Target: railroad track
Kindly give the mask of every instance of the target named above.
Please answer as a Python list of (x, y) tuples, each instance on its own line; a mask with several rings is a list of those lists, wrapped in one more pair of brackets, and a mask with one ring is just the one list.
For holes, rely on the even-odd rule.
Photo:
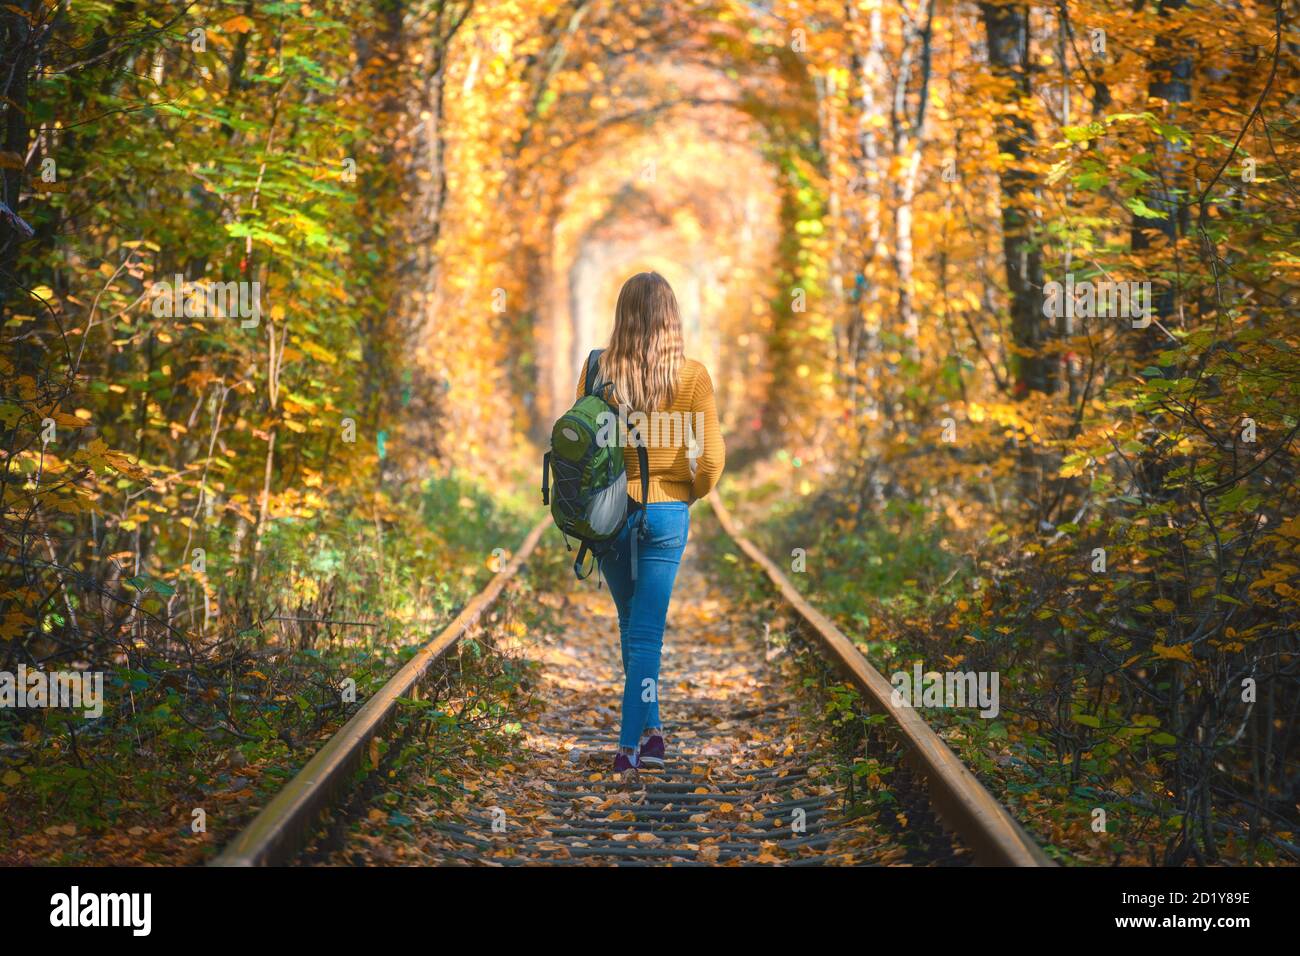
[[(514, 781), (471, 806), (412, 808), (422, 830), (417, 849), (402, 862), (583, 865), (874, 864), (897, 862), (907, 855), (894, 836), (870, 822), (845, 818), (829, 773), (830, 757), (816, 727), (800, 716), (799, 700), (743, 627), (734, 626), (735, 612), (705, 592), (704, 575), (691, 568), (680, 577), (664, 645), (665, 717), (671, 755), (663, 770), (644, 772), (632, 781), (618, 781), (607, 771), (617, 732), (616, 714), (596, 701), (614, 702), (621, 679), (609, 596), (582, 591), (562, 598), (581, 605), (567, 620), (592, 620), (591, 633), (568, 627), (540, 650), (556, 664), (550, 706), (524, 726), (526, 766)], [(891, 705), (891, 687), (838, 628), (804, 599), (775, 564), (742, 535), (724, 506), (709, 499), (723, 532), (760, 568), (829, 662), (859, 691), (870, 710), (889, 715), (890, 733), (901, 745), (910, 774), (954, 836), (941, 861), (1023, 866), (1051, 865), (1051, 861), (913, 709)], [(322, 814), (342, 798), (368, 747), (431, 667), (474, 627), (530, 556), (549, 522), (544, 520), (532, 530), (512, 559), (443, 631), (416, 654), (309, 762), (213, 862), (223, 866), (277, 865), (291, 862), (316, 828)]]

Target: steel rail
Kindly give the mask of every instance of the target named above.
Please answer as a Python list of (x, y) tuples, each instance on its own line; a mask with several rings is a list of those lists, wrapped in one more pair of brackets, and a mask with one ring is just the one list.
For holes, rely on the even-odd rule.
[(547, 516), (532, 529), (518, 550), (509, 561), (439, 635), (423, 646), (298, 772), (261, 811), (251, 823), (227, 844), (212, 866), (259, 866), (283, 864), (302, 846), (322, 812), (327, 809), (333, 796), (346, 785), (351, 772), (360, 762), (367, 746), (396, 710), (399, 698), (407, 697), (437, 659), (446, 654), (496, 601), (503, 589), (533, 551), (551, 519)]
[(910, 756), (909, 764), (926, 779), (932, 803), (945, 823), (953, 829), (972, 850), (979, 864), (1005, 866), (1051, 866), (1055, 864), (911, 706), (893, 704), (893, 686), (870, 664), (858, 648), (834, 623), (809, 603), (784, 574), (765, 554), (740, 533), (733, 518), (714, 492), (708, 499), (724, 532), (764, 571), (769, 580), (816, 634), (829, 655), (862, 694), (870, 710), (890, 716)]

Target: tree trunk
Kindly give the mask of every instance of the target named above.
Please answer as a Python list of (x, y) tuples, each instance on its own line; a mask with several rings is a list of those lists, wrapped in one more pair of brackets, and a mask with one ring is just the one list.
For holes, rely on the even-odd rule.
[[(893, 178), (895, 215), (894, 262), (898, 285), (897, 300), (899, 322), (908, 341), (908, 353), (911, 360), (919, 364), (919, 323), (914, 298), (913, 210), (921, 160), (931, 68), (931, 52), (934, 0), (927, 0), (923, 22), (914, 22), (904, 18), (904, 47), (891, 109), (894, 156), (901, 160), (902, 172)], [(914, 97), (911, 91), (914, 61), (920, 87)]]
[[(872, 264), (884, 255), (882, 221), (885, 175), (879, 132), (885, 125), (884, 103), (876, 84), (886, 75), (883, 19), (880, 6), (876, 4), (867, 15), (867, 41), (864, 49), (855, 48), (852, 58), (852, 73), (858, 85), (857, 112), (858, 119), (856, 173), (850, 186), (850, 205), (856, 218), (854, 228), (860, 253), (856, 264), (853, 296), (855, 308), (849, 336), (848, 379), (852, 415), (857, 431), (859, 448), (866, 447), (869, 429), (879, 410), (878, 377), (874, 359), (879, 349), (879, 290), (871, 275)], [(851, 23), (857, 16), (856, 4), (847, 4), (846, 17)]]
[(1057, 387), (1053, 361), (1040, 354), (1047, 335), (1041, 316), (1043, 276), (1042, 257), (1034, 235), (1032, 201), (1038, 184), (1035, 176), (1021, 165), (1029, 149), (1035, 144), (1035, 134), (1026, 107), (1030, 98), (1028, 8), (1022, 5), (1001, 6), (981, 2), (980, 9), (986, 32), (992, 75), (1011, 81), (1010, 95), (997, 119), (997, 139), (999, 151), (1012, 157), (1011, 163), (999, 171), (1002, 200), (1003, 245), (1010, 305), (1012, 337), (1017, 349), (1026, 353), (1015, 357), (1015, 394), (1021, 398), (1031, 392), (1050, 393)]

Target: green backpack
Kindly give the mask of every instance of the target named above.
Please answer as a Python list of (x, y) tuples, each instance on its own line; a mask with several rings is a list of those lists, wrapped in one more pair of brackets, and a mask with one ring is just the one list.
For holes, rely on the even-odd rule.
[[(588, 577), (600, 557), (607, 552), (623, 527), (631, 501), (627, 493), (627, 475), (624, 457), (626, 438), (618, 412), (602, 394), (613, 384), (597, 380), (599, 358), (603, 350), (592, 350), (587, 362), (583, 396), (553, 426), (550, 449), (543, 457), (542, 502), (550, 507), (553, 518), (568, 544), (571, 536), (581, 543), (573, 569), (579, 580)], [(648, 498), (649, 470), (648, 454), (643, 442), (636, 442), (644, 502)], [(632, 541), (632, 579), (636, 578), (636, 544), (646, 528), (642, 519)], [(589, 551), (593, 556), (592, 566), (584, 572), (583, 565)]]

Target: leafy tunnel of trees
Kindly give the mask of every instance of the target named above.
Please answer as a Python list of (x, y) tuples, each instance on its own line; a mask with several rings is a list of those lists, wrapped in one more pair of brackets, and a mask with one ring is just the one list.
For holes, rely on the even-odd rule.
[[(1300, 62), (1294, 3), (1247, 1), (701, 0), (194, 0), (16, 0), (0, 9), (0, 380), (0, 669), (107, 671), (106, 716), (88, 723), (63, 711), (0, 710), (0, 860), (38, 858), (47, 826), (68, 824), (101, 854), (121, 822), (150, 826), (151, 807), (230, 791), (230, 765), (281, 766), (342, 717), (341, 680), (380, 681), (411, 636), (443, 619), (490, 574), (484, 542), (510, 548), (535, 517), (536, 448), (623, 273), (653, 264), (690, 293), (689, 319), (718, 382), (734, 465), (725, 485), (776, 554), (809, 550), (809, 584), (877, 661), (925, 660), (1001, 671), (1009, 689), (1000, 720), (949, 727), (971, 765), (1058, 857), (1076, 862), (1294, 862), (1297, 856), (1300, 534), (1296, 508)], [(200, 294), (257, 283), (257, 314), (159, 298), (180, 280)], [(919, 553), (917, 574), (882, 584), (873, 571), (884, 547)], [(211, 847), (161, 838), (141, 852), (196, 860)]]

